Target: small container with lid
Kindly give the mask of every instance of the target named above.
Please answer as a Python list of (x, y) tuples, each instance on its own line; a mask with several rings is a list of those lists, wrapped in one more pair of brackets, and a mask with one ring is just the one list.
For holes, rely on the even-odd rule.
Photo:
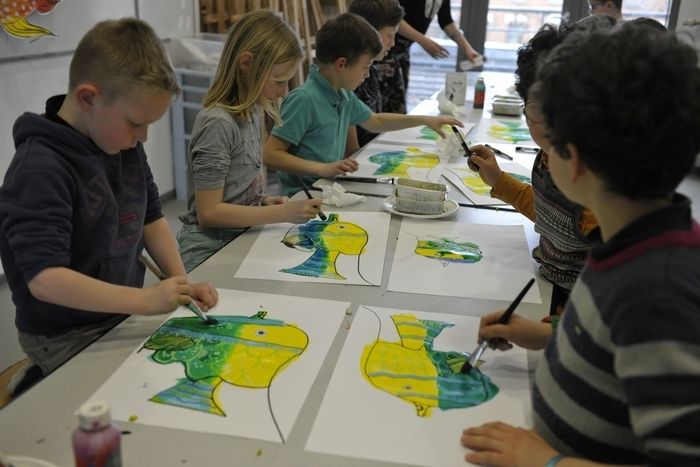
[(78, 410), (79, 427), (75, 429), (72, 435), (73, 449), (76, 467), (121, 467), (121, 431), (111, 422), (110, 407), (105, 401), (87, 401)]
[(486, 88), (485, 83), (483, 77), (479, 77), (476, 82), (475, 86), (474, 101), (474, 109), (480, 109), (484, 108), (485, 94)]

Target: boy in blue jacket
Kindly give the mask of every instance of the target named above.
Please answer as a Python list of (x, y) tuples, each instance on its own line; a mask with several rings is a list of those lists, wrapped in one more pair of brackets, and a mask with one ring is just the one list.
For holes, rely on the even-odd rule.
[[(150, 315), (169, 312), (195, 298), (205, 310), (217, 303), (217, 291), (208, 284), (189, 284), (175, 241), (160, 206), (159, 197), (142, 145), (146, 140), (148, 126), (162, 117), (180, 90), (162, 44), (150, 26), (137, 19), (99, 22), (81, 40), (71, 61), (68, 94), (49, 98), (44, 115), (25, 113), (16, 120), (13, 130), (16, 152), (0, 189), (0, 255), (16, 309), (16, 324), (21, 347), (43, 374), (49, 373), (130, 314)], [(152, 287), (142, 288), (146, 268), (138, 261), (144, 247), (168, 278)]]

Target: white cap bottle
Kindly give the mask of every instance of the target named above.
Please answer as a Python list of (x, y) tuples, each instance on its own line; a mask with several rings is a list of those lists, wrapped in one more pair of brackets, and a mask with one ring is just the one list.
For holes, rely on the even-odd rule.
[(109, 405), (103, 401), (94, 400), (86, 402), (77, 411), (79, 425), (72, 434), (73, 449), (76, 467), (121, 467), (121, 431), (112, 423)]

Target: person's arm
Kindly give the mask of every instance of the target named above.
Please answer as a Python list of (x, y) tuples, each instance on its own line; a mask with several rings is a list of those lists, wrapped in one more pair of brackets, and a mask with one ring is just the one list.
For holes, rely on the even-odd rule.
[(404, 37), (419, 44), (432, 58), (438, 59), (447, 57), (449, 54), (447, 50), (431, 39), (414, 28), (406, 21), (402, 19), (400, 23), (398, 33)]
[(597, 219), (593, 213), (588, 209), (584, 208), (581, 214), (579, 221), (579, 228), (580, 232), (584, 235), (588, 235), (595, 229), (599, 226)]
[(451, 117), (415, 115), (410, 115), (390, 113), (373, 113), (369, 118), (359, 125), (369, 131), (376, 133), (399, 130), (422, 125), (428, 126), (435, 131), (442, 137), (447, 137), (442, 129), (442, 125), (454, 125), (463, 127), (463, 122)]
[(484, 340), (489, 340), (492, 347), (502, 350), (508, 350), (515, 344), (523, 348), (533, 350), (539, 350), (544, 348), (550, 340), (553, 331), (551, 325), (540, 321), (536, 321), (524, 318), (516, 314), (512, 315), (507, 324), (502, 324), (498, 323), (503, 311), (502, 310), (488, 314), (481, 318), (478, 338), (480, 342)]
[(462, 32), (456, 25), (453, 21), (443, 29), (449, 38), (455, 42), (469, 60), (473, 60), (480, 56), (480, 54), (474, 50), (474, 49), (467, 39), (464, 36)]
[(356, 152), (360, 147), (357, 131), (356, 125), (352, 125), (348, 127), (348, 132), (346, 140), (345, 157), (346, 158), (350, 156)]
[(179, 284), (184, 284), (184, 288), (178, 292), (185, 295), (184, 299), (180, 295), (176, 304), (188, 304), (193, 299), (197, 300), (204, 311), (214, 306), (218, 301), (218, 295), (215, 288), (207, 283), (196, 283), (188, 284), (185, 268), (180, 255), (176, 241), (165, 218), (161, 217), (160, 219), (145, 225), (143, 230), (144, 246), (163, 274), (169, 278), (145, 290), (152, 289), (167, 288), (170, 281), (175, 281)]
[(502, 171), (492, 150), (482, 145), (475, 145), (470, 148), (471, 155), (468, 160), (471, 168), (478, 168), (480, 177), (486, 184), (492, 187), (491, 193), (491, 197), (499, 199), (510, 204), (534, 223), (535, 219), (534, 202), (534, 193), (531, 185), (522, 182)]
[(197, 219), (200, 226), (208, 227), (240, 228), (282, 222), (303, 223), (316, 216), (322, 199), (309, 199), (290, 201), (275, 197), (266, 197), (263, 202), (264, 206), (249, 206), (223, 202), (223, 188), (211, 190), (195, 190), (195, 198), (197, 213)]
[[(479, 426), (466, 429), (462, 432), (461, 441), (462, 445), (474, 451), (465, 455), (465, 460), (474, 464), (494, 466), (543, 467), (550, 461), (560, 455), (542, 439), (542, 437), (532, 430), (512, 426), (502, 422), (492, 422)], [(572, 457), (561, 457), (556, 463), (556, 467), (612, 467), (612, 464), (604, 464)]]
[(171, 312), (181, 304), (190, 303), (190, 290), (185, 276), (177, 276), (161, 282), (155, 286), (142, 289), (112, 284), (88, 276), (65, 267), (50, 267), (43, 270), (28, 282), (28, 288), (35, 298), (47, 302), (80, 310), (95, 312), (148, 315)]
[(353, 159), (345, 159), (331, 163), (324, 163), (308, 160), (294, 155), (288, 152), (289, 143), (273, 135), (270, 135), (264, 146), (263, 155), (264, 164), (268, 167), (289, 173), (300, 175), (308, 175), (329, 178), (358, 170), (358, 163)]

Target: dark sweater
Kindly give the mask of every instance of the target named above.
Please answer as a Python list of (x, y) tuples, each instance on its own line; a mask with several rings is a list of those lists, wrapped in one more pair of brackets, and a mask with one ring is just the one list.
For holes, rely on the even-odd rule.
[(65, 96), (54, 96), (46, 103), (46, 115), (26, 113), (18, 118), (13, 129), (16, 153), (6, 173), (0, 192), (0, 256), (16, 308), (16, 326), (21, 332), (49, 336), (55, 336), (80, 327), (110, 319), (112, 314), (81, 311), (41, 301), (32, 296), (27, 283), (43, 270), (52, 267), (65, 267), (94, 278), (114, 284), (136, 287), (143, 286), (144, 268), (136, 259), (143, 249), (143, 226), (162, 217), (159, 196), (142, 145), (115, 155), (105, 154), (88, 138), (65, 123), (56, 115)]
[[(405, 11), (404, 20), (415, 29), (422, 34), (426, 33), (434, 16), (425, 17), (425, 7), (426, 1), (408, 0), (398, 0)], [(442, 29), (454, 22), (450, 10), (450, 0), (443, 0), (437, 12), (438, 22)]]
[(692, 221), (689, 200), (677, 194), (672, 205), (644, 216), (627, 226), (608, 241), (592, 248), (590, 257), (571, 293), (565, 312), (536, 372), (533, 400), (535, 430), (561, 454), (580, 456), (600, 462), (618, 464), (643, 464), (653, 466), (700, 466), (700, 227)]

